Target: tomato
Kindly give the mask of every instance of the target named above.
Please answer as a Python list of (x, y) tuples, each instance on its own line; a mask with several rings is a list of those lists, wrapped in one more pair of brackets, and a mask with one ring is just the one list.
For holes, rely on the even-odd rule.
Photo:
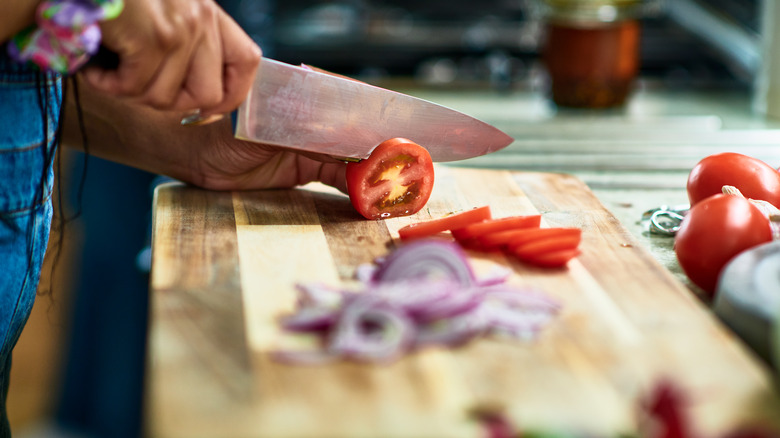
[(511, 248), (512, 253), (522, 258), (532, 258), (537, 255), (546, 253), (555, 252), (563, 250), (576, 249), (581, 241), (581, 237), (579, 233), (567, 233), (565, 234), (555, 235), (545, 238), (530, 241), (520, 245), (516, 245)]
[(508, 241), (507, 251), (525, 263), (543, 267), (562, 267), (571, 259), (580, 253), (578, 247), (581, 240), (581, 230), (576, 228), (541, 228), (523, 230)]
[(352, 204), (359, 213), (369, 219), (378, 219), (409, 215), (417, 212), (426, 204), (431, 194), (434, 182), (434, 170), (431, 158), (427, 150), (414, 142), (403, 138), (394, 138), (383, 142), (375, 148), (367, 159), (347, 164), (346, 173), (348, 194)]
[(691, 281), (710, 295), (714, 294), (720, 272), (727, 263), (736, 255), (752, 247), (773, 240), (768, 218), (754, 205), (746, 199), (738, 196), (719, 194), (707, 198), (693, 206), (682, 221), (680, 228), (675, 237), (674, 248), (680, 266)]
[(551, 268), (563, 267), (573, 258), (579, 255), (580, 253), (579, 249), (574, 248), (572, 249), (564, 249), (538, 254), (532, 256), (524, 255), (517, 255), (518, 259), (526, 263), (540, 267)]
[(690, 172), (687, 182), (687, 190), (690, 203), (694, 205), (709, 196), (722, 193), (722, 187), (727, 184), (736, 187), (745, 197), (769, 202), (780, 209), (780, 173), (770, 165), (758, 159), (737, 153), (723, 153), (705, 157)]
[(507, 245), (512, 249), (537, 241), (570, 236), (576, 237), (578, 241), (581, 237), (581, 229), (575, 228), (539, 228), (537, 229), (530, 229), (520, 230), (508, 240)]
[(541, 222), (541, 215), (528, 215), (526, 216), (515, 216), (491, 219), (477, 223), (461, 228), (452, 230), (453, 236), (459, 240), (464, 240), (481, 237), (488, 234), (522, 228), (530, 228), (534, 227), (538, 228)]
[(468, 225), (490, 219), (492, 216), (489, 206), (483, 206), (474, 209), (422, 222), (411, 224), (399, 229), (399, 237), (403, 240), (410, 240), (434, 235), (443, 232), (464, 227)]

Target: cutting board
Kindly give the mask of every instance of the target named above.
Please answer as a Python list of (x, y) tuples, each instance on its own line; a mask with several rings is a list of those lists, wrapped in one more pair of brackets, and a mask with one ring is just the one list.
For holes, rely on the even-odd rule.
[[(780, 406), (770, 371), (694, 296), (643, 249), (581, 181), (569, 175), (438, 167), (434, 192), (425, 209), (412, 216), (379, 221), (365, 220), (354, 211), (345, 195), (316, 183), (298, 189), (245, 192), (212, 192), (174, 183), (157, 188), (154, 207), (150, 331), (145, 413), (145, 430), (152, 437), (481, 437), (486, 432), (471, 413), (484, 408), (502, 412), (517, 429), (608, 436), (637, 432), (639, 400), (661, 379), (672, 379), (688, 396), (688, 411), (695, 429), (713, 438), (744, 424), (780, 417)], [(542, 213), (544, 226), (580, 227), (583, 231), (582, 254), (564, 269), (549, 270), (522, 265), (498, 254), (468, 253), (477, 272), (484, 272), (498, 265), (513, 268), (512, 283), (535, 286), (562, 303), (562, 311), (535, 340), (479, 339), (457, 349), (429, 348), (384, 365), (343, 362), (316, 367), (276, 363), (268, 352), (311, 342), (307, 338), (281, 333), (276, 319), (294, 309), (296, 283), (317, 282), (348, 286), (354, 283), (355, 268), (400, 245), (396, 231), (404, 225), (487, 204), (495, 217)]]

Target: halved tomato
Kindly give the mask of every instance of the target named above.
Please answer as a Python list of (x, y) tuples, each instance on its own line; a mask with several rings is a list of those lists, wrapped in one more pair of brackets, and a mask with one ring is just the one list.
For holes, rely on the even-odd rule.
[(407, 139), (401, 138), (393, 138), (378, 145), (367, 159), (347, 164), (346, 173), (348, 194), (352, 204), (359, 213), (369, 219), (379, 219), (409, 215), (417, 212), (426, 204), (432, 192), (434, 181), (434, 169), (430, 155), (425, 148)]
[(431, 220), (410, 224), (398, 230), (399, 236), (402, 240), (408, 240), (431, 236), (443, 232), (465, 227), (469, 225), (487, 220), (491, 218), (491, 212), (489, 206), (480, 207)]

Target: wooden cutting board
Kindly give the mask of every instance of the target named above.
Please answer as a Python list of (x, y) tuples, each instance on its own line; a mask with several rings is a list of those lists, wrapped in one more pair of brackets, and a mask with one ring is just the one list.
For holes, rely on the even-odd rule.
[[(658, 379), (671, 378), (687, 392), (694, 428), (712, 438), (743, 424), (780, 417), (780, 406), (770, 372), (681, 284), (642, 248), (580, 180), (568, 175), (437, 167), (434, 193), (425, 209), (413, 216), (380, 221), (361, 219), (344, 194), (316, 183), (300, 189), (234, 193), (206, 191), (174, 183), (157, 188), (154, 214), (151, 316), (145, 426), (150, 437), (484, 437), (484, 429), (469, 413), (486, 406), (502, 410), (517, 428), (605, 436), (636, 432), (638, 401)], [(537, 286), (563, 303), (563, 310), (534, 342), (481, 339), (457, 349), (427, 349), (388, 365), (340, 363), (323, 366), (284, 365), (271, 360), (268, 351), (309, 342), (280, 332), (276, 319), (294, 308), (295, 283), (352, 284), (355, 266), (369, 262), (398, 245), (397, 230), (406, 224), (488, 204), (496, 217), (541, 212), (544, 226), (570, 226), (583, 228), (582, 254), (563, 270), (545, 270), (517, 264), (496, 254), (469, 253), (478, 272), (500, 265), (514, 268), (512, 282)]]

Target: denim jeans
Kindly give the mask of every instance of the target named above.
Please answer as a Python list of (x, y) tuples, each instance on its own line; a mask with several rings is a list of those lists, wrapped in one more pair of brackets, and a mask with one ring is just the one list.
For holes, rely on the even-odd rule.
[(57, 76), (43, 74), (24, 66), (12, 63), (6, 56), (6, 47), (0, 44), (0, 438), (10, 437), (10, 429), (6, 413), (6, 407), (12, 351), (30, 314), (36, 295), (44, 253), (47, 246), (52, 215), (51, 195), (53, 183), (52, 159), (55, 146), (54, 138), (58, 123), (62, 96), (61, 81)]

